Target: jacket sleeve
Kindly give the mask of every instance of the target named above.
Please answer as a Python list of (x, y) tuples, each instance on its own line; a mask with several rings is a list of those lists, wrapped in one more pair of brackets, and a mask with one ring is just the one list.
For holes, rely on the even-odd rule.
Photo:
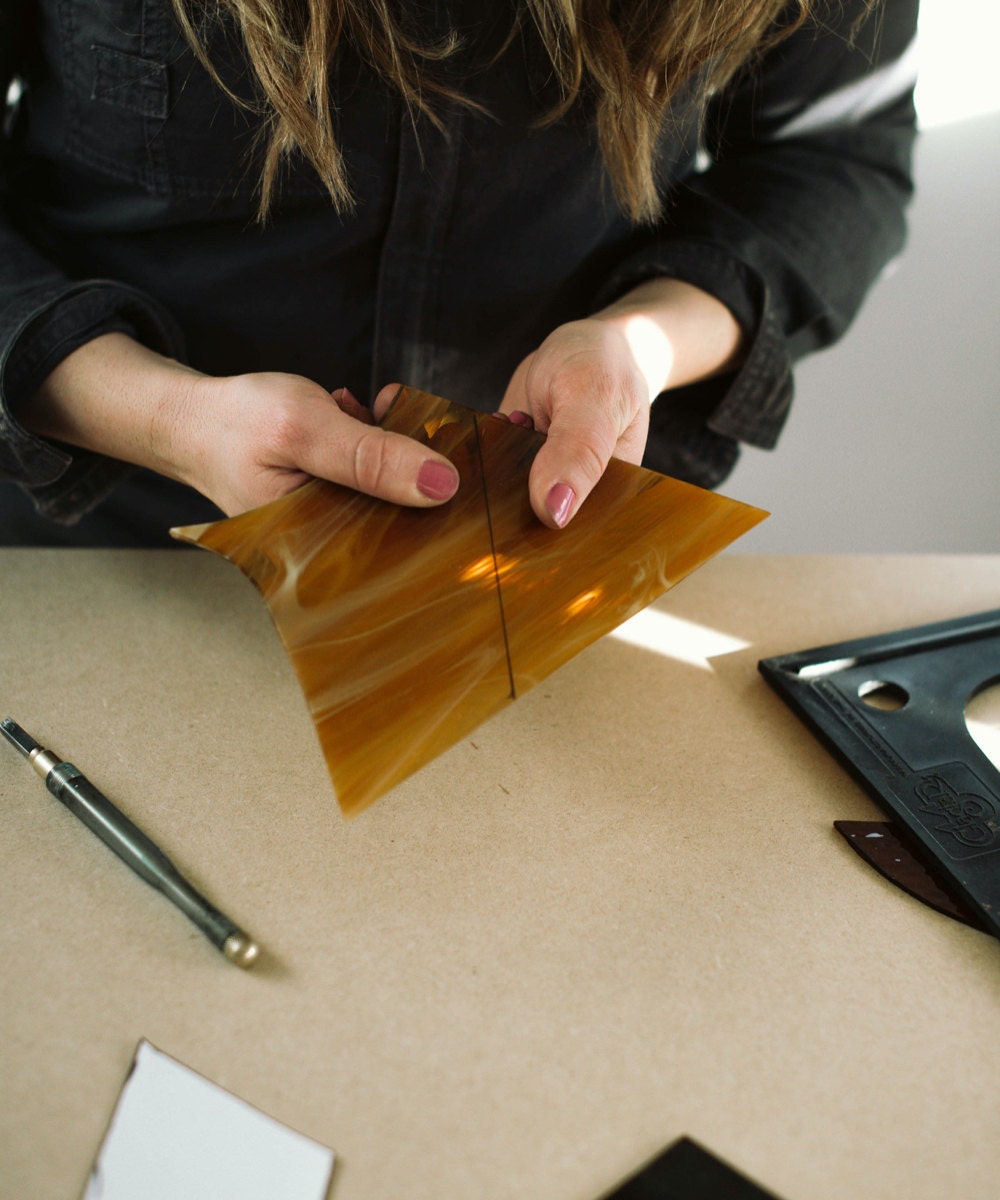
[(911, 160), (916, 121), (913, 102), (917, 0), (880, 0), (869, 16), (863, 0), (824, 0), (810, 22), (781, 42), (712, 103), (705, 122), (701, 166), (669, 201), (666, 217), (617, 270), (601, 299), (605, 301), (654, 274), (673, 276), (699, 286), (725, 302), (749, 334), (750, 349), (737, 375), (695, 388), (708, 433), (766, 448), (774, 446), (792, 401), (792, 362), (803, 354), (830, 344), (846, 330), (873, 281), (904, 246), (904, 210), (912, 191)]
[(0, 477), (17, 482), (30, 493), (39, 511), (57, 520), (74, 521), (99, 502), (129, 468), (115, 460), (38, 438), (23, 428), (14, 415), (20, 402), (30, 396), (54, 367), (74, 349), (104, 332), (125, 331), (162, 353), (177, 357), (183, 352), (180, 334), (169, 315), (155, 301), (134, 289), (108, 280), (73, 280), (20, 233), (16, 219), (19, 179), (26, 166), (21, 154), (23, 134), (19, 97), (24, 57), (30, 53), (33, 0), (0, 0), (0, 98), (5, 98), (0, 129)]

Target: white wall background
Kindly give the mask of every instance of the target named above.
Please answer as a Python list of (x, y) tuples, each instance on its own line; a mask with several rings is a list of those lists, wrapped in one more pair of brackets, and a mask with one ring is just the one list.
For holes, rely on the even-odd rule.
[(876, 286), (852, 329), (840, 344), (798, 365), (796, 401), (778, 448), (772, 454), (748, 449), (721, 491), (772, 511), (772, 516), (735, 547), (748, 552), (1000, 552), (1000, 0), (922, 0), (919, 109), (922, 132), (916, 158), (917, 194), (911, 209), (909, 246), (894, 272)]

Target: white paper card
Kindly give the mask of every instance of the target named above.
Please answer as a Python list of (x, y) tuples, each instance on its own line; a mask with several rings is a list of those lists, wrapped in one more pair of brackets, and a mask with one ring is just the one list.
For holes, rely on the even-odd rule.
[(131, 1073), (125, 1082), (83, 1200), (253, 1200), (325, 1200), (335, 1157), (331, 1150), (297, 1133), (143, 1041), (138, 1046)]

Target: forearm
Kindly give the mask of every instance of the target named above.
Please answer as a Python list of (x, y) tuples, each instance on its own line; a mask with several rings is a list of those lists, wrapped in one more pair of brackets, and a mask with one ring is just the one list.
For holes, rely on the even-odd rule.
[(745, 349), (746, 333), (726, 305), (704, 290), (673, 278), (661, 277), (645, 281), (589, 317), (560, 326), (516, 368), (501, 405), (501, 413), (526, 413), (536, 429), (548, 435), (534, 462), (529, 483), (533, 508), (542, 521), (554, 527), (564, 527), (589, 493), (612, 456), (637, 464), (644, 456), (651, 404), (665, 390), (735, 369)]
[(765, 448), (775, 445), (792, 400), (792, 363), (807, 352), (830, 344), (847, 329), (873, 281), (902, 247), (905, 230), (904, 210), (911, 191), (910, 158), (914, 133), (911, 48), (917, 19), (917, 0), (894, 0), (876, 5), (876, 15), (859, 25), (867, 0), (846, 0), (821, 23), (811, 20), (714, 99), (704, 124), (709, 169), (690, 175), (673, 195), (666, 221), (636, 236), (633, 250), (609, 276), (595, 304), (601, 305), (641, 280), (657, 277), (683, 280), (720, 299), (747, 332), (747, 344), (732, 364), (736, 369), (731, 387), (721, 388), (710, 408), (703, 406), (706, 434)]
[(747, 335), (725, 304), (710, 294), (686, 282), (669, 278), (657, 278), (640, 284), (594, 315), (599, 320), (620, 332), (627, 342), (637, 365), (648, 385), (651, 400), (665, 390), (720, 375), (737, 367), (746, 348)]
[[(343, 388), (332, 393), (305, 377), (273, 372), (221, 377), (207, 376), (150, 350), (123, 334), (113, 332), (94, 339), (66, 357), (22, 407), (21, 421), (36, 434), (150, 469), (193, 487), (232, 515), (279, 498), (317, 476), (395, 503), (426, 507), (450, 499), (459, 483), (457, 472), (448, 460), (417, 441), (374, 426), (371, 415)], [(399, 387), (389, 384), (380, 395), (386, 403)]]
[(22, 425), (32, 433), (101, 454), (187, 482), (177, 443), (194, 382), (201, 378), (198, 372), (152, 351), (123, 333), (107, 333), (74, 350), (51, 372), (30, 399), (19, 405), (15, 413)]

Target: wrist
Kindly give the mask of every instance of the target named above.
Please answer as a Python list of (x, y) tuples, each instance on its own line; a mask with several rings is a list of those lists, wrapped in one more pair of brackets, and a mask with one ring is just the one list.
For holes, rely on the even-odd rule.
[(651, 399), (668, 389), (722, 374), (738, 366), (746, 350), (747, 335), (730, 310), (716, 297), (684, 281), (668, 278), (656, 278), (639, 285), (593, 316), (618, 330), (625, 339), (639, 369), (649, 386)]
[(49, 375), (30, 399), (20, 406), (16, 415), (25, 428), (38, 435), (141, 466), (178, 479), (185, 479), (186, 435), (193, 385), (202, 377), (197, 371), (155, 353), (122, 332), (103, 334), (73, 351)]
[(676, 354), (673, 340), (661, 322), (655, 319), (647, 309), (641, 306), (616, 305), (595, 315), (596, 319), (620, 338), (637, 370), (645, 382), (648, 390), (648, 403), (652, 403), (658, 395), (669, 387), (674, 370)]

